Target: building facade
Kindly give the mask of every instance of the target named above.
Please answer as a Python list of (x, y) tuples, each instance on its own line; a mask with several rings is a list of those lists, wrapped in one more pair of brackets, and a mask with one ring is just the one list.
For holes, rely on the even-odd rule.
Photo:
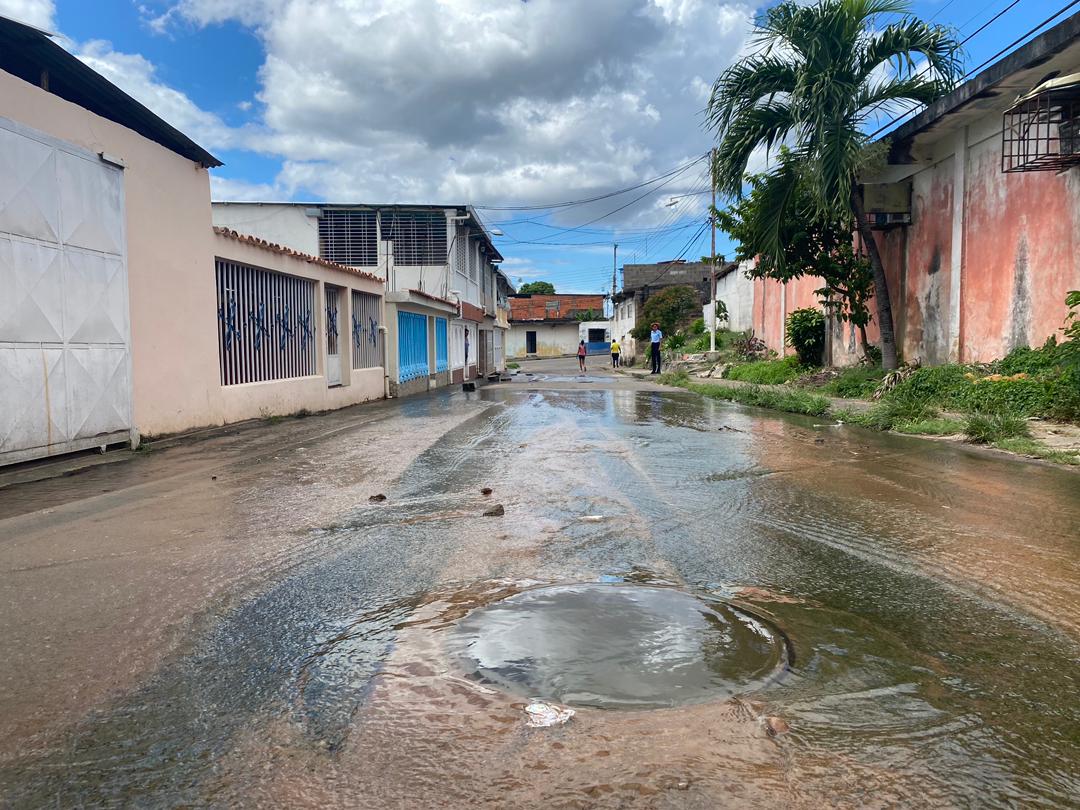
[[(1071, 17), (994, 64), (891, 133), (887, 166), (863, 178), (866, 202), (888, 280), (898, 347), (905, 360), (933, 364), (952, 362), (984, 362), (999, 358), (1018, 346), (1037, 346), (1058, 332), (1066, 315), (1066, 291), (1080, 288), (1080, 170), (1075, 164), (1080, 152), (1069, 135), (1080, 114), (1080, 82), (1055, 90), (1055, 110), (1073, 110), (1064, 121), (1036, 121), (1017, 132), (1002, 124), (1017, 99), (1055, 77), (1069, 77), (1080, 72), (1080, 16)], [(795, 308), (820, 305), (813, 291), (822, 285), (818, 279), (801, 279), (784, 285), (769, 281), (754, 282), (754, 329), (774, 350), (784, 351), (784, 317)], [(859, 361), (859, 335), (849, 324), (832, 323), (829, 331), (828, 356), (838, 366)], [(1058, 155), (1047, 171), (1013, 158), (1037, 154), (1039, 133)], [(876, 317), (866, 330), (872, 343), (879, 339)]]
[[(300, 409), (320, 410), (384, 396), (382, 361), (367, 354), (350, 366), (342, 343), (337, 371), (327, 357), (327, 307), (335, 290), (345, 312), (353, 294), (364, 294), (366, 309), (382, 320), (381, 282), (294, 252), (248, 243), (212, 229), (208, 169), (219, 161), (37, 30), (0, 17), (0, 311), (0, 464), (119, 443)], [(253, 286), (239, 287), (257, 277), (297, 296), (286, 311), (256, 297)]]
[(579, 341), (583, 339), (581, 330), (583, 322), (592, 320), (603, 313), (604, 295), (561, 294), (545, 295), (515, 295), (510, 298), (510, 328), (507, 335), (506, 357), (511, 358), (544, 357), (558, 357), (576, 354)]
[[(494, 375), (503, 370), (499, 360), (507, 326), (505, 299), (512, 287), (497, 266), (503, 259), (475, 211), (466, 205), (444, 206), (355, 205), (323, 203), (259, 203), (222, 201), (213, 203), (213, 218), (218, 227), (235, 227), (331, 261), (371, 273), (385, 282), (389, 351), (387, 357), (390, 395), (400, 396)], [(500, 300), (504, 309), (503, 326), (499, 325)]]

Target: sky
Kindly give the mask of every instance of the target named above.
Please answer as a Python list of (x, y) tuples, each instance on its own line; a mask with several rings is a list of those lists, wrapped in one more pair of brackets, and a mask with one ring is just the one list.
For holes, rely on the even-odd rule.
[[(708, 256), (706, 154), (713, 142), (701, 116), (714, 77), (749, 49), (754, 16), (763, 6), (715, 0), (45, 0), (0, 0), (0, 13), (54, 31), (62, 45), (223, 161), (211, 174), (213, 199), (322, 201), (365, 203), (473, 204), (493, 230), (511, 281), (549, 280), (562, 292), (610, 292), (613, 264)], [(974, 68), (1065, 5), (1064, 0), (918, 0), (911, 11), (973, 38), (965, 46), (965, 65)], [(718, 233), (717, 252), (730, 254), (732, 246)], [(766, 155), (758, 155), (754, 167), (765, 168)]]

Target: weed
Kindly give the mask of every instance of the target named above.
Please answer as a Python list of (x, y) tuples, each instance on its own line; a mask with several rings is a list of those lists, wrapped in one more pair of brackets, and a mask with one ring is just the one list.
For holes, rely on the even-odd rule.
[(940, 417), (908, 422), (897, 422), (892, 429), (899, 433), (913, 435), (950, 436), (964, 433), (964, 422), (953, 419)]
[(661, 384), (680, 387), (684, 386), (689, 381), (689, 375), (684, 369), (672, 372), (665, 372), (660, 375), (657, 381)]
[(857, 366), (844, 369), (833, 379), (819, 389), (824, 394), (844, 398), (869, 398), (878, 387), (885, 373), (881, 367)]
[(994, 441), (994, 447), (1021, 455), (1037, 458), (1068, 465), (1080, 465), (1080, 451), (1054, 450), (1032, 439), (1023, 437), (1016, 437)]
[(727, 375), (730, 379), (762, 385), (781, 384), (793, 380), (807, 370), (800, 365), (797, 357), (792, 356), (776, 360), (762, 360), (732, 367)]
[(516, 362), (511, 362), (506, 364), (507, 369), (518, 369), (520, 368), (520, 364)]
[(823, 416), (829, 409), (829, 401), (824, 397), (798, 389), (781, 389), (754, 385), (740, 386), (724, 386), (688, 383), (683, 387), (710, 398), (734, 401), (746, 405), (793, 413), (817, 416)]
[(968, 440), (977, 444), (992, 444), (1003, 440), (1028, 437), (1029, 433), (1026, 421), (1021, 417), (1014, 414), (1004, 413), (991, 413), (973, 412), (967, 415), (964, 425), (964, 433)]

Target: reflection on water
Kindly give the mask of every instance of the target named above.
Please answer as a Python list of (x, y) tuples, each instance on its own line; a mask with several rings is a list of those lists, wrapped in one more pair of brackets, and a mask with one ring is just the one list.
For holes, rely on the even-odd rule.
[[(0, 764), (0, 799), (15, 805), (144, 804), (427, 806), (1068, 806), (1079, 792), (1080, 486), (1075, 473), (988, 458), (959, 447), (817, 425), (815, 420), (759, 413), (689, 395), (599, 390), (527, 391), (519, 387), (477, 392), (498, 404), (422, 453), (381, 506), (360, 505), (317, 534), (310, 559), (286, 578), (222, 616), (140, 689), (78, 723), (64, 740)], [(767, 680), (779, 646), (738, 613), (689, 594), (709, 592), (746, 608), (791, 639), (795, 663), (782, 680)], [(521, 709), (533, 692), (585, 705), (563, 728), (528, 730)], [(720, 699), (637, 711), (626, 704), (679, 704), (684, 690), (697, 695), (718, 678)], [(483, 519), (482, 485), (492, 486), (507, 516)], [(790, 725), (791, 733), (771, 739), (763, 721), (774, 714)], [(460, 662), (471, 659), (482, 680), (470, 678)], [(536, 586), (604, 581), (593, 588)], [(595, 708), (613, 700), (623, 711)]]
[(575, 705), (604, 708), (641, 709), (683, 704), (727, 697), (761, 686), (785, 664), (783, 644), (763, 623), (726, 604), (706, 602), (672, 589), (600, 584), (574, 584), (526, 591), (477, 611), (461, 621), (449, 641), (452, 652), (477, 678), (518, 694)]

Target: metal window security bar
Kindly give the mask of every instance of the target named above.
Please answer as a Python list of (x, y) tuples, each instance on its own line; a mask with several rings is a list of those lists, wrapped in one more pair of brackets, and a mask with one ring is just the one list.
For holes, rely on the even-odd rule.
[(349, 266), (376, 266), (378, 261), (378, 245), (377, 216), (375, 211), (365, 210), (346, 210), (326, 209), (320, 215), (318, 224), (320, 257)]
[(1080, 73), (1045, 81), (1034, 90), (1019, 99), (1003, 116), (1002, 143), (1002, 171), (1006, 173), (1041, 171), (1063, 171), (1080, 163)]
[(380, 296), (356, 291), (352, 291), (352, 321), (351, 325), (352, 345), (352, 368), (357, 369), (378, 367), (382, 365), (381, 350), (381, 337), (378, 332), (380, 313)]
[(427, 375), (429, 371), (427, 334), (427, 316), (403, 311), (398, 311), (398, 340), (399, 382), (406, 382)]
[(442, 211), (430, 212), (382, 211), (380, 223), (382, 240), (392, 240), (394, 261), (398, 265), (412, 266), (425, 265), (445, 265), (447, 261), (447, 220)]
[(435, 347), (436, 371), (440, 372), (448, 370), (449, 365), (448, 356), (448, 321), (444, 318), (435, 318)]
[(309, 376), (317, 374), (315, 330), (315, 281), (278, 273), (218, 258), (215, 263), (217, 290), (220, 378), (222, 386)]

